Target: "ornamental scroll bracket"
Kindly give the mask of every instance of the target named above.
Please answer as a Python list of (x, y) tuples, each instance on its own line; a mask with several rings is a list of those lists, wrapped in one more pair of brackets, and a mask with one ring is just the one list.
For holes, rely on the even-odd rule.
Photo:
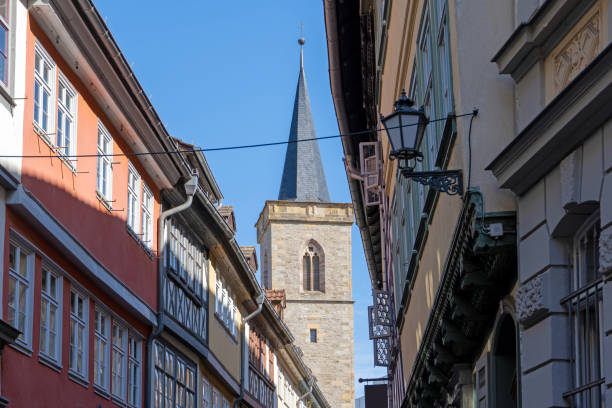
[(429, 171), (416, 172), (411, 168), (404, 168), (401, 172), (404, 177), (411, 178), (416, 182), (428, 186), (434, 190), (452, 195), (463, 195), (463, 178), (461, 170)]

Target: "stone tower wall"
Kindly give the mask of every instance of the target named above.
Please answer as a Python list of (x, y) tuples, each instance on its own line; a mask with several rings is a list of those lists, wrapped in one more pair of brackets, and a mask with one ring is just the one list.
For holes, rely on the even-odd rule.
[[(304, 352), (304, 360), (311, 369), (330, 404), (335, 408), (354, 408), (353, 301), (352, 296), (351, 245), (351, 228), (354, 218), (352, 204), (290, 202), (284, 201), (268, 201), (257, 223), (260, 253), (267, 253), (273, 289), (285, 289), (287, 300), (284, 319), (295, 337), (295, 342)], [(311, 239), (316, 241), (324, 251), (323, 265), (325, 277), (325, 292), (304, 291), (302, 276), (302, 258), (307, 245)], [(310, 343), (310, 329), (317, 329), (317, 343)]]

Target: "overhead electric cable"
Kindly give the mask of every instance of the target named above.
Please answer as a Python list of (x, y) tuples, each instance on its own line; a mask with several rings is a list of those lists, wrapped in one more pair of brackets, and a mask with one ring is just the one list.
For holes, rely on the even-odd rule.
[[(342, 134), (296, 140), (292, 140), (243, 145), (219, 147), (166, 151), (143, 152), (127, 153), (92, 154), (56, 155), (51, 154), (43, 155), (0, 155), (0, 158), (18, 158), (27, 159), (57, 157), (56, 156), (68, 159), (85, 158), (110, 157), (133, 157), (144, 156), (167, 155), (187, 153), (210, 152), (266, 147), (319, 140), (347, 137), (350, 137), (387, 130), (383, 128), (359, 131)], [(428, 120), (428, 124), (433, 122), (444, 121), (449, 117)], [(457, 115), (451, 115), (455, 118), (473, 115), (473, 112)], [(405, 127), (415, 126), (419, 123), (413, 123), (400, 126)], [(387, 129), (395, 129), (400, 127), (390, 127)]]

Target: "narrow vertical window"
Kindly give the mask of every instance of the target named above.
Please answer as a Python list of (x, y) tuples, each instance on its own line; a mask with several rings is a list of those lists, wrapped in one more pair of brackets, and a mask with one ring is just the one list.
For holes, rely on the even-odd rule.
[(125, 354), (126, 342), (126, 330), (118, 325), (113, 323), (112, 330), (112, 350), (111, 359), (112, 363), (111, 368), (111, 392), (114, 396), (119, 398), (120, 400), (124, 400), (125, 396), (125, 388), (124, 384), (125, 374), (125, 366), (126, 358)]
[(306, 253), (303, 257), (303, 284), (304, 290), (308, 291), (312, 290), (311, 287), (311, 268), (310, 255)]
[(317, 343), (317, 329), (310, 329), (310, 342), (313, 343)]
[(9, 58), (8, 54), (9, 46), (9, 26), (8, 22), (9, 10), (9, 1), (5, 0), (0, 1), (0, 80), (4, 85), (8, 85), (8, 67)]
[(9, 249), (9, 268), (8, 291), (8, 323), (21, 332), (17, 340), (18, 343), (29, 348), (31, 345), (31, 333), (32, 309), (30, 306), (32, 296), (31, 292), (32, 286), (32, 279), (34, 263), (33, 254), (27, 253), (23, 248), (11, 243)]
[(95, 313), (95, 320), (94, 325), (95, 329), (94, 334), (94, 383), (104, 390), (108, 390), (108, 379), (109, 329), (109, 316), (101, 310), (96, 308)]
[[(140, 196), (141, 178), (133, 165), (130, 161), (128, 164), (128, 188), (127, 223), (128, 227), (136, 234), (140, 234)], [(144, 229), (144, 222), (143, 227)]]
[(52, 98), (55, 81), (55, 64), (41, 46), (37, 43), (35, 49), (35, 58), (34, 91), (34, 122), (42, 136), (51, 142), (51, 134), (53, 130), (53, 117), (51, 113), (53, 111)]
[(100, 122), (98, 127), (97, 164), (97, 190), (99, 195), (106, 205), (110, 207), (112, 198), (112, 163), (113, 139), (101, 123)]
[(143, 181), (143, 188), (142, 211), (142, 240), (144, 244), (148, 249), (152, 249), (153, 239), (153, 196), (151, 192)]
[(82, 379), (86, 379), (87, 375), (87, 363), (88, 359), (87, 354), (88, 347), (87, 343), (88, 303), (85, 297), (76, 292), (71, 291), (70, 308), (70, 345), (69, 368), (72, 373), (77, 375)]
[(219, 391), (219, 390), (214, 387), (213, 386), (212, 399), (212, 407), (215, 408), (221, 408), (221, 397)]
[(202, 380), (202, 408), (211, 408), (211, 387), (209, 382), (204, 378)]
[[(69, 155), (74, 154), (76, 151), (74, 143), (75, 139), (76, 124), (76, 93), (72, 87), (60, 72), (59, 76), (57, 98), (58, 98), (56, 144), (58, 154)], [(75, 163), (71, 161), (68, 163)]]
[(313, 273), (313, 290), (319, 291), (321, 290), (320, 279), (319, 262), (319, 258), (318, 254), (315, 253), (312, 257)]
[(40, 353), (58, 364), (60, 361), (59, 355), (60, 345), (59, 337), (61, 332), (61, 313), (60, 309), (61, 283), (61, 279), (56, 275), (43, 266), (42, 272), (41, 293), (40, 330)]
[(128, 405), (132, 407), (136, 407), (140, 406), (140, 384), (142, 359), (141, 350), (141, 341), (137, 339), (132, 335), (130, 334), (128, 341), (128, 381), (127, 385), (128, 399)]

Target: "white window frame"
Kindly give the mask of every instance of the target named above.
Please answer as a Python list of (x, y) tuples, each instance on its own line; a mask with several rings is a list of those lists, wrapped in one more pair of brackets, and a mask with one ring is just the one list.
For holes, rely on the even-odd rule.
[(0, 86), (8, 90), (10, 81), (10, 72), (9, 72), (11, 63), (10, 63), (12, 55), (11, 54), (11, 36), (10, 15), (12, 11), (11, 5), (12, 1), (10, 0), (6, 0), (6, 17), (0, 16), (0, 28), (5, 30), (6, 43), (5, 44), (6, 53), (3, 55), (5, 59), (4, 70), (5, 78), (0, 77)]
[(131, 407), (141, 407), (142, 373), (142, 339), (133, 332), (128, 332), (128, 361), (127, 384), (127, 404)]
[[(58, 155), (71, 156), (76, 154), (76, 141), (77, 119), (78, 95), (74, 88), (62, 73), (58, 70), (57, 110), (58, 117), (61, 112), (64, 117), (63, 124), (59, 122), (59, 116), (56, 130), (56, 147)], [(70, 107), (66, 106), (65, 102), (62, 98), (60, 87), (63, 87), (64, 91), (72, 100)], [(65, 133), (65, 124), (68, 119), (70, 122), (70, 127), (67, 137)], [(76, 167), (76, 160), (72, 158), (66, 162), (72, 167)], [(60, 140), (60, 127), (63, 132), (63, 140)]]
[[(127, 366), (128, 344), (127, 339), (128, 333), (128, 329), (114, 319), (111, 325), (111, 347), (110, 372), (111, 379), (110, 382), (110, 390), (112, 397), (124, 402), (126, 398)], [(114, 388), (117, 383), (119, 389)], [(117, 342), (117, 337), (119, 338)]]
[(220, 322), (226, 329), (231, 338), (235, 341), (237, 341), (237, 322), (236, 322), (238, 311), (235, 298), (227, 284), (217, 274), (215, 297), (215, 314)]
[[(35, 264), (34, 259), (35, 255), (33, 249), (27, 248), (24, 244), (11, 239), (9, 245), (15, 248), (15, 268), (11, 268), (10, 263), (10, 248), (9, 251), (9, 271), (8, 286), (9, 284), (8, 311), (9, 315), (8, 320), (9, 324), (22, 332), (16, 339), (15, 345), (24, 349), (27, 353), (32, 353), (33, 309), (34, 269)], [(14, 282), (15, 292), (14, 299), (18, 302), (18, 294), (21, 287), (25, 285), (25, 298), (22, 311), (16, 303), (11, 306), (11, 298), (10, 291), (12, 279)], [(22, 251), (25, 255), (25, 260), (26, 264), (24, 277), (18, 272), (21, 266), (21, 256)], [(19, 321), (19, 313), (23, 314), (23, 328)], [(11, 319), (11, 311), (12, 309), (15, 317)]]
[[(44, 261), (41, 270), (41, 282), (49, 289), (51, 277), (55, 279), (55, 296), (48, 291), (44, 291), (41, 285), (41, 304), (39, 350), (40, 356), (61, 367), (62, 333), (62, 295), (63, 281), (62, 276)], [(43, 327), (43, 309), (44, 307), (48, 322), (49, 320), (51, 307), (55, 307), (55, 327)], [(52, 332), (56, 338), (52, 352), (49, 348), (49, 336)], [(45, 280), (45, 271), (47, 278)], [(42, 306), (46, 303), (46, 306)]]
[[(109, 155), (113, 155), (113, 138), (103, 124), (99, 120), (98, 125), (98, 133), (97, 152), (98, 156), (97, 161), (97, 181), (96, 185), (98, 196), (108, 208), (112, 208), (112, 195), (113, 167), (112, 165), (113, 157)], [(106, 142), (106, 149), (104, 149), (104, 142)], [(104, 174), (106, 174), (106, 179), (105, 181)]]
[[(93, 374), (94, 380), (94, 386), (100, 389), (106, 393), (108, 393), (110, 388), (109, 380), (110, 376), (110, 339), (111, 317), (109, 313), (101, 307), (96, 304), (94, 315), (94, 370)], [(98, 317), (103, 317), (104, 333), (101, 332), (102, 325), (99, 326)], [(102, 373), (98, 373), (100, 365), (102, 366)], [(103, 346), (102, 355), (100, 351), (100, 346)]]
[(126, 222), (129, 229), (136, 234), (140, 234), (140, 214), (141, 202), (140, 204), (141, 196), (141, 176), (131, 162), (128, 162), (128, 181), (127, 210)]
[[(69, 350), (69, 373), (75, 376), (81, 380), (87, 382), (88, 376), (88, 354), (89, 348), (88, 344), (89, 336), (89, 298), (80, 291), (73, 288), (71, 288), (70, 309), (70, 348), (75, 348), (74, 361), (72, 361), (73, 357), (72, 353)], [(81, 327), (83, 336), (82, 342), (81, 359), (81, 372), (78, 371), (78, 344), (74, 343), (72, 327), (76, 328)], [(82, 318), (78, 314), (78, 310), (74, 313), (73, 309), (73, 300), (75, 301), (78, 309), (78, 299), (82, 299)], [(79, 332), (75, 329), (74, 334)]]
[(213, 385), (212, 390), (212, 408), (221, 408), (222, 395), (219, 390), (215, 387)]
[(152, 193), (144, 181), (142, 181), (143, 190), (142, 199), (142, 241), (145, 246), (150, 250), (152, 249), (153, 241), (153, 228), (154, 198)]
[(212, 394), (211, 393), (211, 385), (209, 381), (203, 376), (202, 377), (202, 383), (201, 394), (202, 396), (201, 401), (202, 399), (201, 406), (203, 408), (211, 408), (211, 402), (212, 404), (211, 398)]
[[(35, 45), (33, 101), (34, 105), (33, 112), (33, 122), (38, 133), (48, 142), (52, 145), (54, 131), (55, 109), (56, 64), (40, 43), (36, 40)], [(43, 122), (42, 92), (48, 91), (47, 124), (47, 128), (43, 127)], [(45, 63), (49, 66), (49, 78), (46, 82), (40, 68), (43, 68)], [(38, 84), (40, 94), (36, 92), (36, 85)], [(38, 67), (36, 66), (37, 59), (39, 63)], [(35, 109), (38, 104), (38, 111)]]
[[(154, 361), (152, 362), (154, 371), (153, 398), (153, 406), (158, 408), (157, 401), (160, 398), (162, 406), (168, 408), (166, 401), (170, 403), (172, 408), (179, 408), (186, 407), (181, 401), (177, 403), (177, 386), (184, 386), (185, 404), (187, 403), (187, 394), (191, 395), (192, 405), (188, 408), (194, 408), (198, 406), (197, 395), (197, 366), (178, 353), (172, 348), (161, 342), (156, 341), (153, 343), (154, 351)], [(166, 392), (166, 381), (172, 381), (172, 397), (170, 401)], [(161, 391), (156, 387), (157, 379), (161, 377), (163, 384)], [(188, 372), (191, 372), (191, 389), (189, 389), (188, 378)], [(167, 354), (171, 355), (171, 368), (166, 365), (169, 360)], [(163, 353), (161, 355), (155, 354), (155, 351)], [(157, 361), (156, 357), (160, 357), (161, 363)], [(182, 367), (184, 371), (179, 370)]]

